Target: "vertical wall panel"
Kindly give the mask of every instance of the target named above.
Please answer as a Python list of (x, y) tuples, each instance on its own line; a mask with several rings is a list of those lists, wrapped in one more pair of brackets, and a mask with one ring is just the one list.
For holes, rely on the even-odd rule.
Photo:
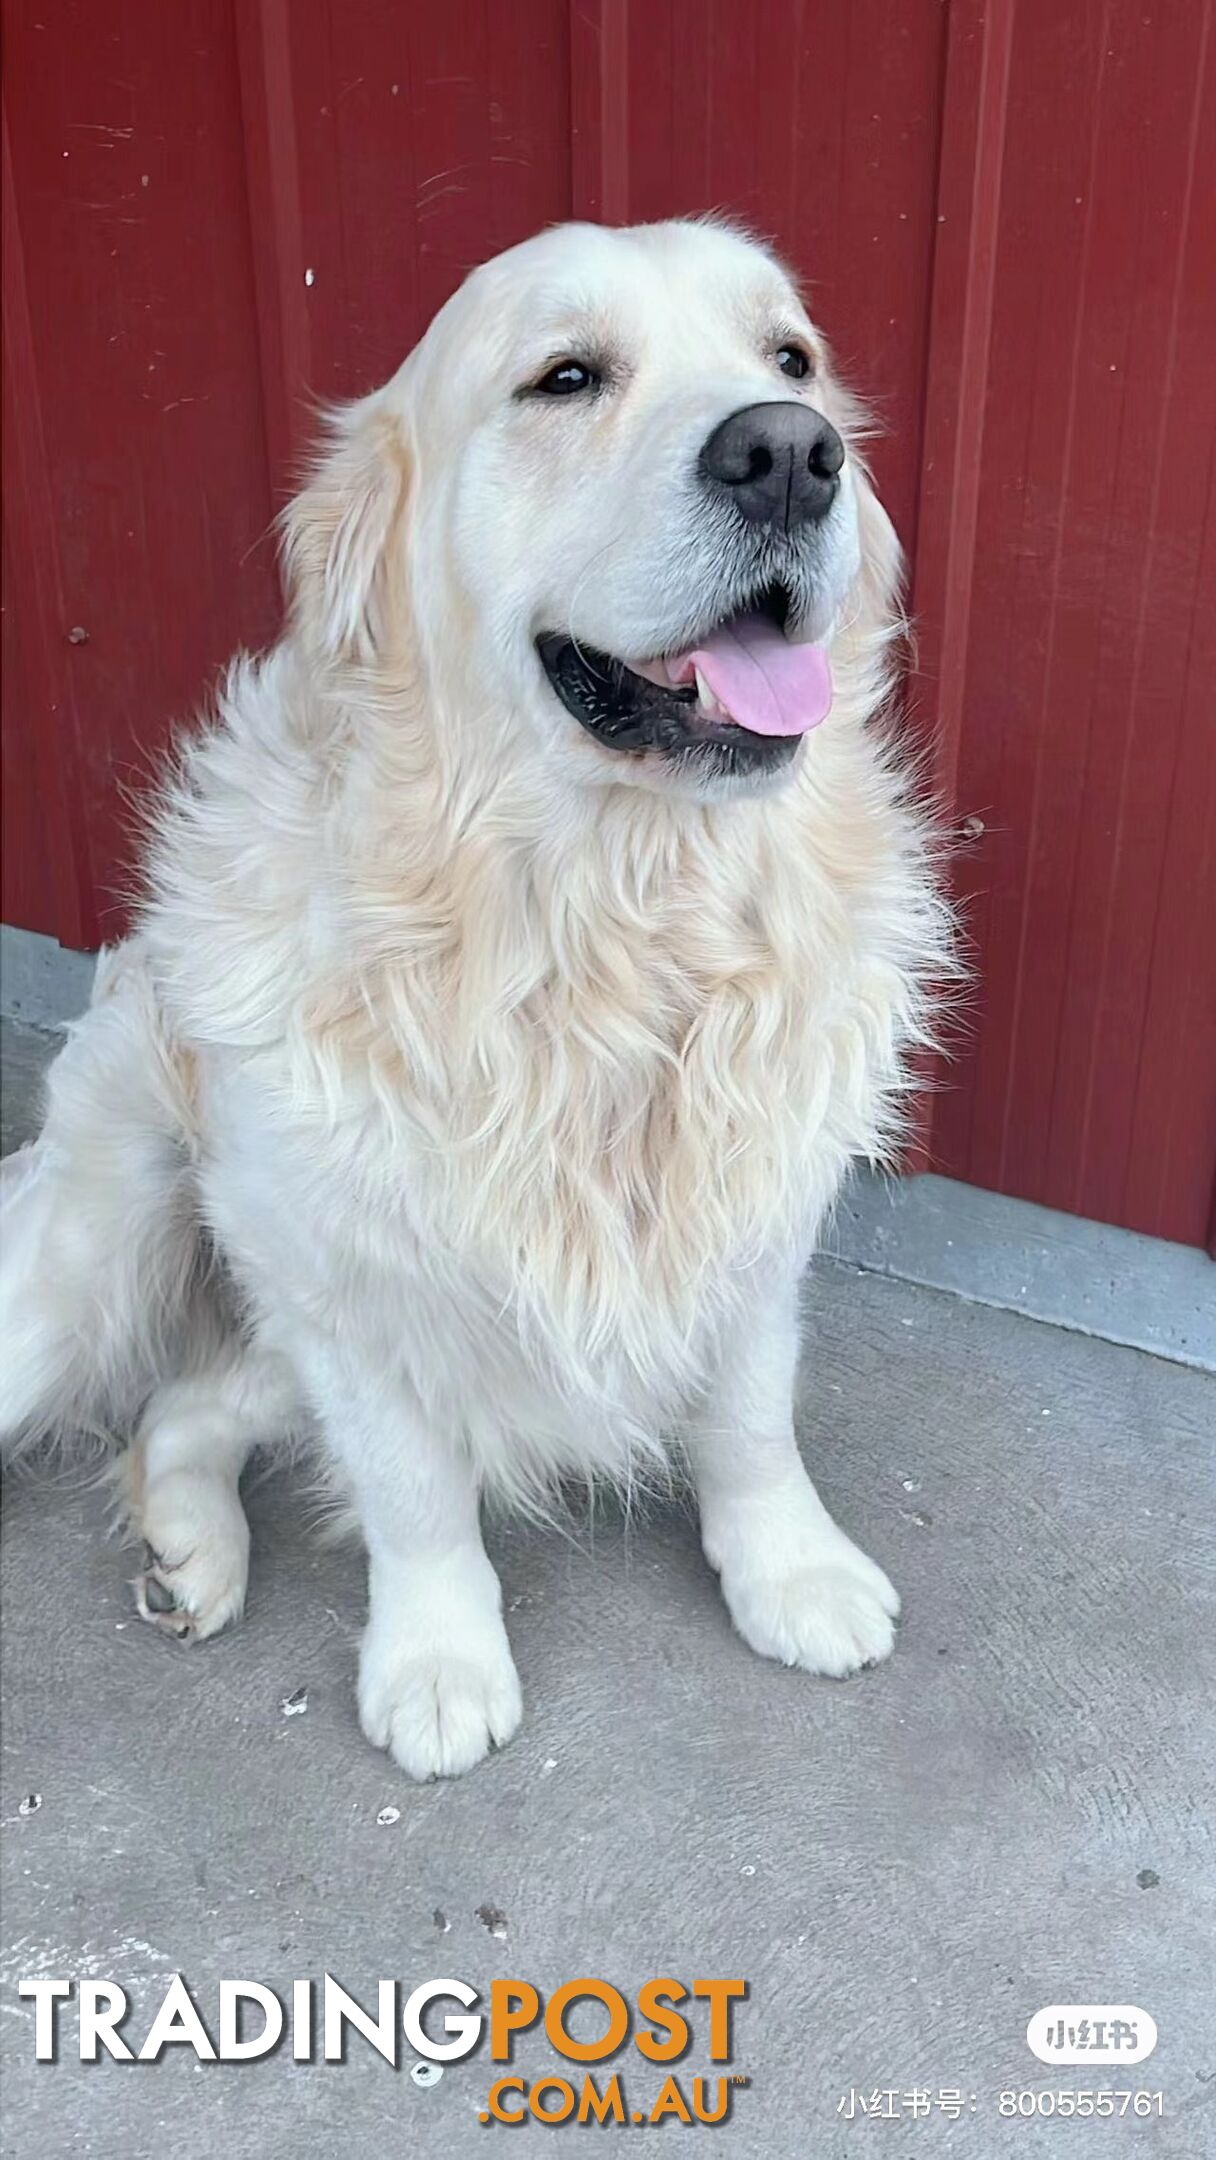
[(979, 973), (974, 1029), (936, 1113), (934, 1140), (942, 1165), (981, 1184), (1199, 1243), (1204, 1236), (1216, 1167), (1216, 988), (1211, 957), (1216, 904), (1209, 806), (1216, 732), (1197, 654), (1211, 639), (1212, 592), (1200, 588), (1216, 434), (1215, 242), (1210, 8), (1022, 0), (1014, 10), (1002, 157), (989, 198), (996, 247), (982, 414), (969, 449), (979, 487), (964, 635), (949, 657), (940, 695), (961, 714), (955, 775), (959, 807), (986, 827), (959, 872)]
[(88, 934), (87, 894), (90, 886), (85, 819), (78, 786), (79, 732), (67, 644), (84, 632), (66, 627), (57, 513), (52, 494), (42, 398), (26, 274), (24, 245), (17, 219), (7, 108), (3, 114), (4, 488), (4, 600), (5, 610), (4, 893), (17, 922), (52, 927), (66, 940), (81, 944)]
[(1216, 1182), (1216, 789), (1213, 488), (1216, 325), (1212, 0), (564, 0), (6, 0), (5, 908), (8, 917), (83, 944), (118, 926), (130, 821), (124, 800), (235, 645), (269, 637), (280, 608), (269, 527), (312, 438), (316, 400), (360, 393), (387, 376), (472, 263), (569, 214), (615, 222), (719, 209), (770, 235), (808, 283), (813, 310), (884, 425), (875, 469), (913, 561), (918, 654), (907, 724), (936, 741), (939, 776), (966, 833), (956, 870), (978, 968), (973, 1012), (926, 1127), (924, 1159), (984, 1184), (1200, 1242)]
[[(35, 611), (24, 607), (19, 625), (31, 715), (9, 717), (40, 732), (54, 705), (54, 752), (67, 802), (65, 819), (43, 793), (30, 812), (44, 821), (47, 849), (58, 856), (78, 821), (85, 847), (78, 920), (59, 909), (52, 927), (70, 941), (95, 942), (120, 921), (111, 896), (127, 861), (128, 791), (142, 784), (175, 718), (186, 718), (237, 641), (265, 636), (275, 617), (269, 552), (259, 546), (269, 511), (250, 278), (247, 213), (230, 11), (213, 0), (124, 0), (122, 7), (67, 0), (4, 9), (6, 115), (15, 177), (9, 200), (24, 267), (37, 402), (24, 390), (6, 445), (15, 464), (34, 459), (33, 436), (40, 429), (59, 589), (40, 573), (41, 606), (51, 617), (46, 641), (34, 642)], [(6, 504), (13, 574), (39, 540), (25, 489)]]

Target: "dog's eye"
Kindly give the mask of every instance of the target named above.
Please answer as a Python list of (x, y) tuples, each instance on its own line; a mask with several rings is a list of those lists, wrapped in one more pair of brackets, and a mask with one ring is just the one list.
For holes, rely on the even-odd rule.
[(564, 397), (583, 393), (601, 386), (602, 377), (594, 367), (575, 359), (568, 359), (553, 365), (533, 386), (535, 393), (547, 397)]
[(776, 364), (783, 374), (795, 380), (802, 380), (810, 374), (812, 365), (810, 357), (803, 347), (790, 343), (780, 348), (775, 355)]

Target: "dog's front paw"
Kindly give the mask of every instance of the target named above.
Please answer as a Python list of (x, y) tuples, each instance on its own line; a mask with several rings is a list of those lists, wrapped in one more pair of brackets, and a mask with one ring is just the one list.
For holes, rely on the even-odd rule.
[(883, 1571), (852, 1547), (846, 1556), (795, 1565), (779, 1571), (747, 1567), (723, 1575), (723, 1592), (736, 1628), (754, 1652), (815, 1674), (841, 1678), (888, 1657), (893, 1647), (899, 1599)]
[(518, 1727), (522, 1712), (520, 1685), (502, 1623), (467, 1634), (450, 1648), (424, 1649), (399, 1636), (388, 1642), (372, 1631), (365, 1640), (360, 1666), (359, 1707), (362, 1729), (372, 1744), (385, 1749), (410, 1776), (418, 1780), (460, 1775), (510, 1739)]

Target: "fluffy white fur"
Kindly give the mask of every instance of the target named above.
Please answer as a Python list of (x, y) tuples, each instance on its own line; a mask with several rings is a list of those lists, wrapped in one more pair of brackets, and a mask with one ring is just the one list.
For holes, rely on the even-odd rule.
[[(135, 1427), (124, 1470), (131, 1517), (151, 1548), (142, 1609), (166, 1626), (203, 1638), (240, 1613), (249, 1551), (237, 1481), (251, 1446), (297, 1428), (317, 1429), (362, 1522), (371, 1605), (358, 1680), (363, 1730), (415, 1777), (463, 1771), (517, 1727), (520, 1690), (477, 1517), (483, 1491), (534, 1504), (569, 1474), (626, 1480), (680, 1436), (698, 1492), (705, 1547), (738, 1628), (757, 1652), (840, 1676), (889, 1651), (898, 1601), (885, 1577), (830, 1520), (801, 1465), (791, 1421), (797, 1279), (850, 1158), (887, 1149), (945, 936), (924, 834), (880, 730), (898, 571), (897, 545), (858, 456), (858, 418), (782, 270), (756, 245), (713, 225), (667, 225), (620, 232), (568, 226), (474, 272), (387, 388), (334, 416), (326, 454), (285, 520), (291, 626), (275, 651), (233, 664), (212, 725), (188, 742), (157, 806), (138, 930), (99, 966), (95, 1001), (53, 1068), (44, 1134), (7, 1172), (2, 1294), (8, 1425), (20, 1431)], [(836, 423), (849, 448), (841, 496), (819, 541), (816, 594), (837, 688), (834, 708), (778, 789), (705, 792), (654, 762), (604, 749), (565, 713), (538, 666), (533, 638), (553, 626), (624, 657), (667, 650), (724, 574), (696, 489), (696, 449), (719, 419), (748, 402), (805, 394)], [(614, 388), (584, 411), (514, 395), (551, 357), (591, 347), (610, 356)], [(818, 354), (816, 379), (796, 386), (774, 370), (773, 345), (793, 333)]]

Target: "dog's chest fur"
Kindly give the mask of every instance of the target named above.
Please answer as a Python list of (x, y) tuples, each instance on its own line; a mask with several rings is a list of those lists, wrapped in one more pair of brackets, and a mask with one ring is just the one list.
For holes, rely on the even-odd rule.
[(457, 850), (432, 862), (424, 889), (415, 876), (387, 922), (356, 909), (355, 943), (367, 952), (357, 1000), (340, 993), (336, 1011), (314, 1010), (306, 1037), (321, 1076), (332, 1061), (343, 1067), (342, 1098), (363, 1107), (351, 1127), (364, 1160), (363, 1195), (376, 1190), (365, 1166), (379, 1162), (385, 1216), (404, 1210), (426, 1249), (473, 1276), (547, 1338), (622, 1351), (636, 1363), (721, 1317), (739, 1273), (771, 1253), (803, 1254), (850, 1154), (875, 1148), (914, 989), (866, 915), (874, 895), (863, 879), (860, 897), (809, 852), (794, 819), (772, 839), (754, 819), (758, 858), (739, 861), (741, 835), (726, 818), (643, 865), (606, 837), (559, 872)]
[(148, 920), (175, 1032), (206, 1051), (216, 1097), (240, 1104), (207, 1135), (217, 1209), (268, 1298), (282, 1290), (357, 1327), (375, 1314), (389, 1333), (412, 1313), (415, 1338), (458, 1339), (474, 1316), (511, 1336), (534, 1365), (607, 1391), (667, 1400), (703, 1361), (704, 1344), (727, 1319), (746, 1271), (772, 1257), (803, 1258), (851, 1154), (873, 1153), (889, 1135), (902, 1046), (915, 1028), (922, 976), (936, 949), (930, 890), (918, 834), (889, 772), (858, 734), (820, 745), (816, 772), (781, 797), (708, 811), (621, 792), (598, 823), (556, 846), (537, 820), (528, 845), (497, 843), (483, 825), (454, 832), (421, 789), (394, 788), (409, 814), (386, 825), (363, 812), (319, 849), (315, 800), (295, 800), (316, 778), (259, 756), (232, 814), (228, 765), (245, 781), (247, 744), (220, 734), (197, 762), (210, 768), (167, 835), (171, 890)]

